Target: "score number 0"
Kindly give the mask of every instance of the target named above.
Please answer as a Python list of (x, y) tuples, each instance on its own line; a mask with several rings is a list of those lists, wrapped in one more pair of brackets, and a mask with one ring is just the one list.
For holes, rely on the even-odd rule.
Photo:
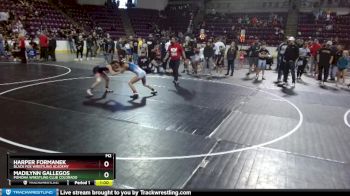
[[(109, 162), (107, 161), (104, 162), (104, 167), (107, 167), (105, 168), (109, 167)], [(109, 173), (107, 172), (105, 172), (104, 175), (105, 178), (108, 178), (109, 177)]]

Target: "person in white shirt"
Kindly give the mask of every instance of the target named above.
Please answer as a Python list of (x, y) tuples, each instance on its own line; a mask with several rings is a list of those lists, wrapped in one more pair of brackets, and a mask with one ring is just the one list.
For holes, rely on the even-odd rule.
[(308, 45), (305, 41), (302, 48), (299, 48), (299, 58), (297, 62), (298, 67), (297, 72), (297, 80), (301, 80), (301, 77), (304, 72), (306, 66), (308, 62), (308, 58), (310, 57), (310, 48), (309, 50)]
[(171, 43), (169, 39), (168, 42), (165, 43), (165, 50), (168, 51), (168, 49)]
[(214, 45), (215, 55), (221, 55), (221, 49), (219, 48), (226, 48), (225, 44), (220, 40), (218, 40)]
[[(193, 69), (192, 74), (196, 74), (194, 75), (198, 74), (198, 66), (201, 62), (200, 53), (202, 49), (201, 45), (197, 45), (197, 43), (194, 49), (194, 54), (191, 59), (192, 63), (192, 67)], [(204, 48), (203, 49), (204, 51)]]
[(200, 61), (204, 61), (204, 50), (205, 44), (202, 44), (200, 48), (199, 56), (200, 60)]
[[(165, 51), (168, 51), (169, 47), (171, 44), (171, 40), (167, 40), (169, 41), (165, 43), (164, 48), (165, 46)], [(165, 69), (170, 66), (168, 66), (169, 60), (168, 58), (167, 62), (165, 62), (164, 66), (163, 66), (165, 70), (165, 72), (171, 72), (171, 70)]]
[(148, 55), (148, 44), (147, 44), (145, 39), (143, 39), (142, 43), (143, 41), (140, 51), (140, 55), (143, 55), (148, 57), (149, 53)]
[(131, 58), (132, 53), (131, 50), (131, 46), (129, 42), (126, 42), (124, 46), (125, 50), (127, 53), (126, 59), (129, 61)]
[(226, 49), (226, 45), (219, 39), (214, 45), (214, 52), (215, 56), (214, 58), (216, 66), (217, 64), (216, 71), (217, 73), (221, 73), (221, 72), (223, 68), (224, 62), (224, 57), (223, 59)]

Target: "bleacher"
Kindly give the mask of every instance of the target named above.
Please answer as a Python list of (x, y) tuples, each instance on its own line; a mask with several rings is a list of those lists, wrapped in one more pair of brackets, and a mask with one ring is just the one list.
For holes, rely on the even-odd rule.
[[(350, 15), (346, 15), (338, 16), (334, 13), (332, 13), (329, 21), (321, 17), (318, 21), (312, 13), (302, 13), (299, 18), (298, 31), (301, 33), (300, 38), (304, 39), (308, 39), (309, 37), (316, 38), (320, 39), (321, 41), (326, 40), (338, 38), (339, 42), (346, 45), (350, 45), (350, 39), (349, 35), (350, 27)], [(327, 25), (332, 25), (332, 28), (327, 30)]]
[[(246, 24), (242, 22), (240, 24), (238, 21), (239, 18), (243, 18), (247, 16), (249, 17), (249, 21), (255, 17), (259, 20), (268, 21), (271, 13), (253, 13), (255, 14), (249, 13), (250, 14), (242, 13), (235, 13), (233, 14), (226, 14), (224, 17), (217, 14), (210, 14), (206, 15), (205, 19), (207, 28), (210, 32), (212, 34), (216, 36), (223, 35), (225, 30), (228, 32), (231, 30), (232, 26), (234, 26), (237, 33), (239, 33), (239, 29), (246, 29), (246, 38), (247, 42), (251, 42), (252, 40), (257, 38), (264, 41), (269, 45), (278, 45), (282, 41), (283, 37), (279, 36), (276, 32), (275, 28), (284, 29), (285, 25), (278, 22), (275, 24), (270, 23), (265, 26), (261, 25)], [(283, 19), (283, 21), (286, 21), (287, 15), (286, 13), (274, 13)]]
[(96, 26), (98, 26), (102, 28), (104, 32), (109, 33), (112, 38), (115, 39), (126, 35), (124, 29), (122, 21), (120, 15), (117, 11), (108, 9), (106, 7), (102, 6), (86, 5), (87, 6), (83, 6), (83, 7), (89, 15), (90, 15)]
[(93, 22), (89, 15), (83, 7), (84, 6), (82, 6), (78, 4), (73, 1), (68, 0), (64, 0), (59, 6), (61, 9), (63, 11), (70, 17), (75, 21), (84, 27), (85, 30), (91, 30), (93, 25)]
[(187, 4), (183, 5), (173, 5), (167, 6), (167, 7), (163, 13), (166, 15), (166, 19), (163, 19), (160, 25), (163, 29), (169, 29), (169, 27), (173, 30), (171, 31), (180, 32), (186, 32), (187, 29), (191, 18), (191, 13), (194, 14), (197, 12), (197, 9)]
[[(63, 28), (71, 24), (69, 20), (60, 12), (51, 6), (49, 3), (41, 1), (30, 1), (30, 6), (32, 6), (33, 10), (28, 9), (28, 7), (23, 6), (20, 1), (2, 0), (0, 2), (0, 11), (4, 11), (6, 12), (13, 11), (16, 16), (26, 16), (26, 19), (22, 23), (25, 27), (28, 34), (34, 36), (38, 30), (47, 28), (50, 29), (56, 29)], [(32, 12), (38, 11), (39, 15), (37, 16)]]
[(152, 33), (152, 24), (158, 24), (160, 21), (159, 12), (156, 10), (142, 9), (132, 8), (134, 9), (130, 9), (127, 11), (129, 18), (130, 16), (131, 23), (137, 36), (145, 37)]

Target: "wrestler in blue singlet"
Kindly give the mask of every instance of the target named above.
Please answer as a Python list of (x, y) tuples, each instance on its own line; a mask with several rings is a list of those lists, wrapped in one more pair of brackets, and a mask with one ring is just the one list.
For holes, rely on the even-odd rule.
[(143, 70), (137, 65), (133, 63), (128, 63), (128, 70), (136, 74), (139, 79), (142, 79), (146, 77), (146, 72)]

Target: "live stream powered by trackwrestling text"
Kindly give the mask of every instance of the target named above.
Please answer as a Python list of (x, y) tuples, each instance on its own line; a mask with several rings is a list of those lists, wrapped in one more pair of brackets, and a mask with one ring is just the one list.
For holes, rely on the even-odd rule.
[(136, 190), (129, 190), (131, 189), (125, 190), (75, 190), (53, 189), (48, 188), (44, 189), (31, 189), (33, 188), (24, 189), (18, 188), (20, 189), (0, 189), (0, 196), (37, 196), (45, 195), (48, 196), (87, 196), (91, 195), (112, 196), (165, 196), (188, 196), (192, 194), (192, 191), (174, 190), (144, 190), (140, 189)]
[(166, 190), (86, 190), (82, 191), (72, 190), (74, 191), (68, 190), (59, 190), (59, 195), (65, 196), (74, 195), (104, 195), (125, 196), (158, 196), (156, 195), (163, 196), (182, 196), (182, 195), (186, 196), (191, 195), (191, 191), (186, 191)]

